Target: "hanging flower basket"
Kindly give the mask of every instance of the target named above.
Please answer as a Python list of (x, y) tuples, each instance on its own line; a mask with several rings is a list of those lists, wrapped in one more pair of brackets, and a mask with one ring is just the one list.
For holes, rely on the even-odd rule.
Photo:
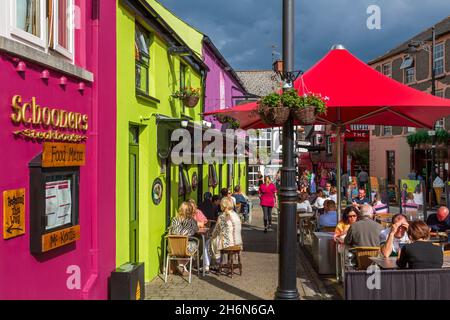
[(257, 112), (264, 123), (270, 126), (282, 126), (288, 119), (290, 115), (291, 109), (283, 105), (281, 97), (278, 93), (272, 93), (259, 100), (258, 105)]
[(234, 129), (239, 129), (240, 125), (240, 122), (234, 118), (229, 116), (227, 116), (220, 114), (216, 114), (214, 117), (216, 120), (222, 124), (227, 125), (227, 128)]
[(198, 96), (185, 96), (187, 97), (183, 98), (183, 102), (186, 107), (193, 108), (197, 105), (200, 99)]
[(316, 115), (315, 110), (316, 112), (316, 107), (314, 106), (307, 106), (305, 107), (300, 109), (294, 110), (294, 114), (296, 118), (300, 123), (302, 125), (309, 125), (313, 124), (316, 120)]

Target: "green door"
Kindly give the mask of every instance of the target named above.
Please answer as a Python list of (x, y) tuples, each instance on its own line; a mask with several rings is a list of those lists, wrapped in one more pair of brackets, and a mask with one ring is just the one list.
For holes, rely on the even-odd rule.
[(139, 153), (139, 127), (135, 126), (130, 126), (129, 156), (129, 208), (130, 218), (129, 223), (130, 247), (130, 262), (136, 263), (139, 259), (139, 205)]

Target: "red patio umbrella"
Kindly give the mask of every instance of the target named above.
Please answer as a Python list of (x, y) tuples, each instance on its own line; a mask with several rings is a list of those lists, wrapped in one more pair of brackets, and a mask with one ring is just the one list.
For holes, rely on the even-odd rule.
[[(324, 97), (329, 97), (327, 115), (317, 118), (317, 124), (328, 124), (335, 125), (338, 137), (343, 126), (351, 124), (383, 125), (432, 128), (438, 119), (450, 115), (450, 99), (443, 99), (414, 89), (385, 76), (358, 59), (340, 45), (335, 45), (330, 52), (294, 83), (294, 87), (302, 94), (310, 92), (320, 94)], [(269, 127), (261, 121), (256, 111), (258, 105), (255, 102), (205, 114), (210, 115), (219, 113), (231, 116), (239, 120), (243, 129)], [(340, 152), (337, 152), (337, 186), (340, 191), (340, 170), (341, 163)], [(340, 151), (340, 139), (337, 139), (337, 147)], [(338, 192), (338, 204), (340, 200), (340, 192)]]

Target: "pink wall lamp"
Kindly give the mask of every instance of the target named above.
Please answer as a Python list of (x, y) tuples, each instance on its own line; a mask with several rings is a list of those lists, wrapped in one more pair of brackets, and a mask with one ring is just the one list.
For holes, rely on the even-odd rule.
[(48, 70), (46, 69), (41, 72), (41, 77), (39, 77), (43, 80), (48, 80), (50, 76), (50, 74)]
[(78, 89), (81, 93), (82, 92), (85, 90), (85, 84), (84, 82), (80, 82), (78, 85)]
[(67, 85), (67, 81), (68, 81), (66, 77), (64, 76), (63, 75), (60, 79), (60, 86), (64, 86), (63, 87)]
[(27, 67), (25, 63), (26, 62), (20, 61), (19, 61), (16, 67), (16, 71), (20, 73), (24, 73), (26, 71)]

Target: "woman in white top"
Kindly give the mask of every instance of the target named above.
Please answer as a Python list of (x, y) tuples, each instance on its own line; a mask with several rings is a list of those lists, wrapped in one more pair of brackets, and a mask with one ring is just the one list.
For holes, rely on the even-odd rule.
[(297, 204), (297, 210), (303, 210), (306, 212), (312, 212), (312, 208), (310, 203), (308, 199), (309, 196), (308, 195), (306, 192), (302, 192), (299, 196), (299, 201)]
[(335, 201), (333, 202), (337, 203), (337, 188), (334, 186), (332, 186), (330, 190), (330, 192), (329, 199)]
[(324, 203), (327, 199), (324, 194), (323, 190), (319, 190), (317, 193), (317, 197), (313, 205), (313, 207), (317, 208), (318, 209), (323, 209), (324, 207)]

